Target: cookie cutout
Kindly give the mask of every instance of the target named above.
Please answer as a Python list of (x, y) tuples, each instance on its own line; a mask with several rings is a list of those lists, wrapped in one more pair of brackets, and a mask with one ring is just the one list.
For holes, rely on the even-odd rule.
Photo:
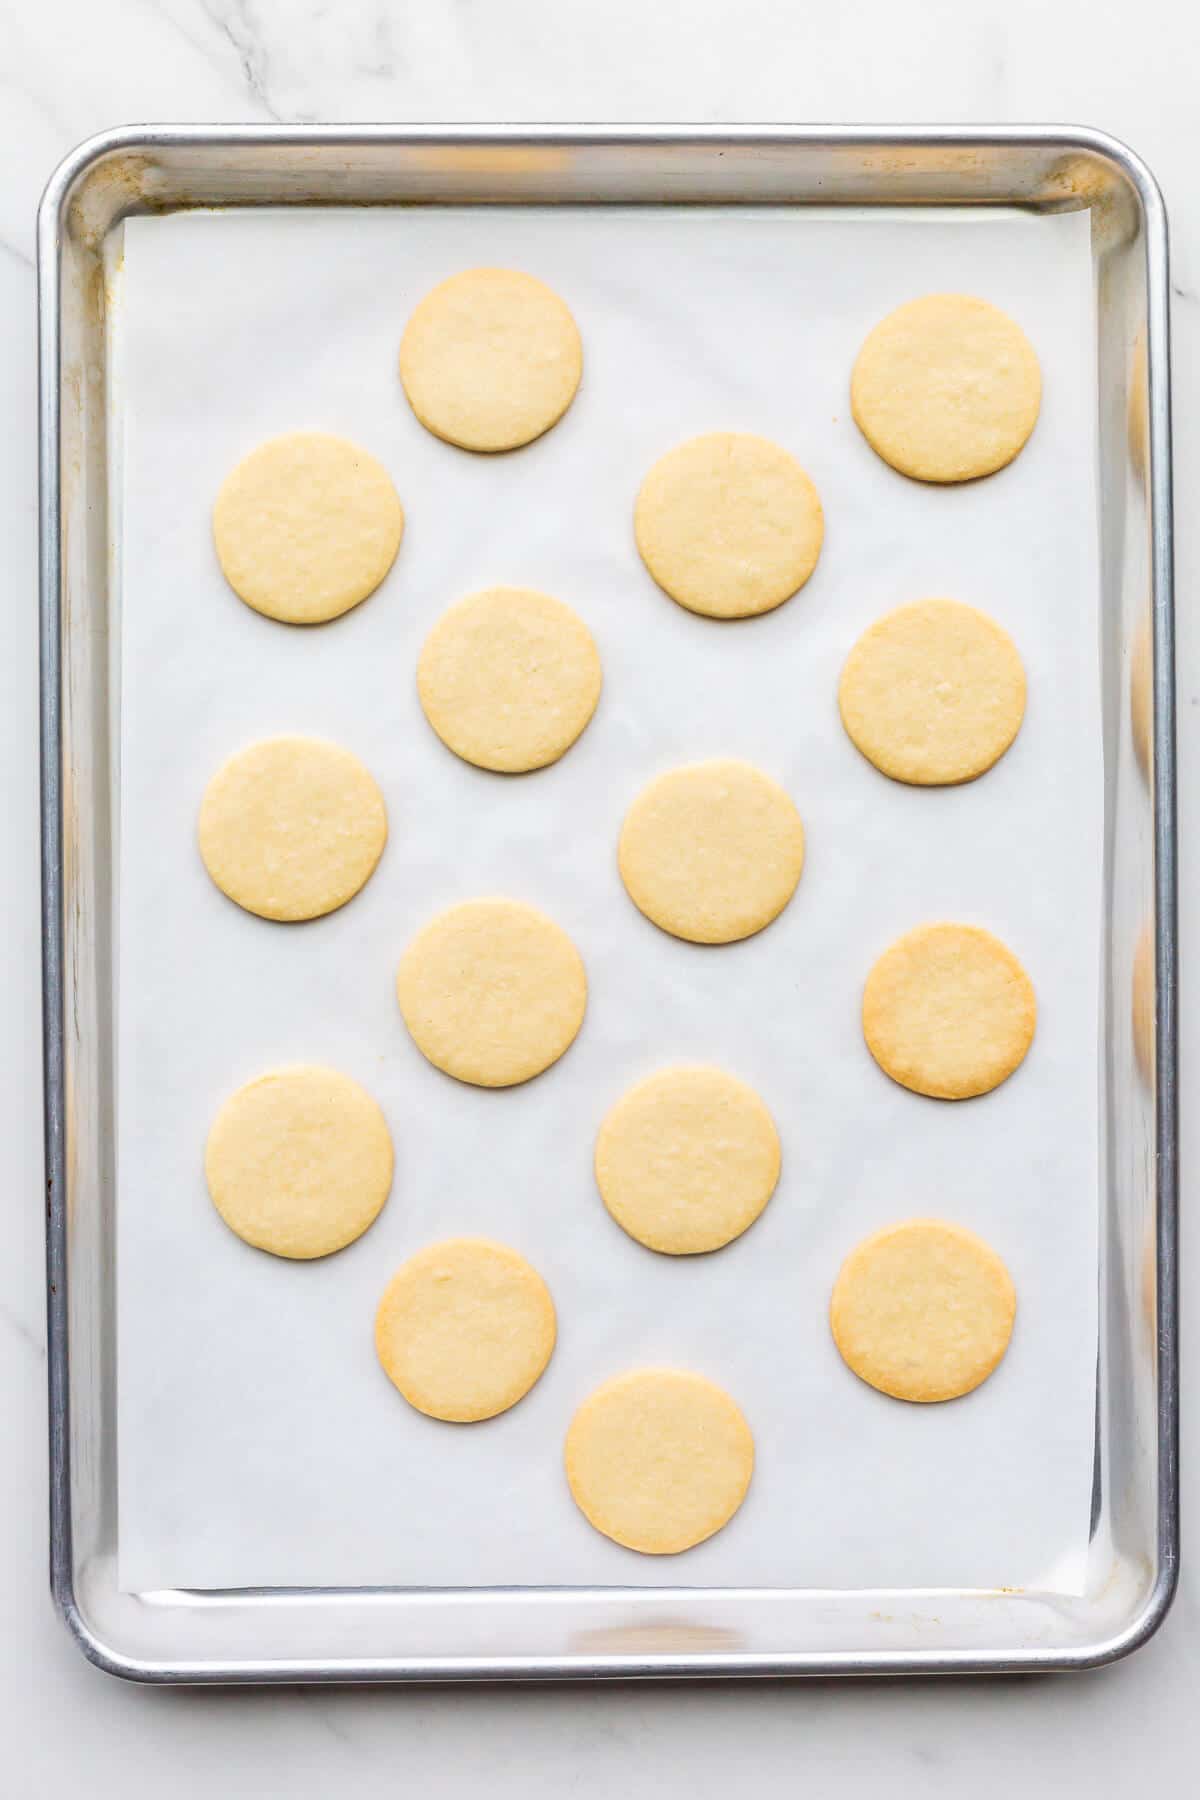
[(994, 765), (1014, 741), (1024, 715), (1026, 676), (1018, 651), (1008, 634), (984, 613), (951, 599), (927, 599), (900, 607), (877, 621), (858, 639), (843, 668), (837, 699), (846, 731), (861, 753), (888, 777), (914, 785), (942, 785), (972, 781)]
[(565, 604), (545, 594), (523, 588), (496, 587), (471, 595), (447, 610), (427, 637), (417, 667), (418, 694), (427, 719), (442, 741), (461, 758), (484, 769), (508, 773), (533, 771), (556, 761), (579, 738), (595, 711), (601, 688), (601, 663), (595, 643), (584, 622)]
[(652, 781), (630, 806), (619, 837), (618, 868), (631, 899), (647, 918), (672, 935), (696, 943), (719, 944), (740, 940), (764, 928), (784, 909), (798, 884), (804, 861), (804, 830), (798, 812), (783, 788), (753, 766), (735, 759), (718, 759), (669, 771)]
[(962, 1099), (988, 1093), (1017, 1069), (1033, 1041), (1037, 1011), (1034, 988), (1020, 962), (1000, 940), (979, 927), (949, 923), (920, 926), (897, 940), (875, 963), (866, 981), (862, 1006), (863, 1030), (870, 1053), (888, 1076), (910, 1090), (939, 1099)]
[(578, 328), (566, 304), (553, 290), (529, 274), (484, 266), (460, 272), (437, 285), (417, 305), (404, 332), (400, 352), (400, 377), (411, 407), (423, 426), (449, 443), (477, 452), (500, 452), (521, 446), (544, 434), (562, 417), (576, 394), (582, 374), (582, 347)]
[(816, 489), (805, 471), (787, 451), (766, 439), (747, 433), (718, 432), (691, 439), (664, 455), (648, 472), (634, 505), (637, 548), (651, 576), (668, 595), (691, 612), (722, 619), (744, 618), (773, 610), (801, 588), (815, 569), (823, 539), (823, 513)]
[(550, 1293), (539, 1273), (517, 1252), (487, 1239), (463, 1237), (431, 1245), (415, 1254), (391, 1278), (377, 1309), (375, 1328), (376, 1349), (382, 1368), (410, 1405), (424, 1414), (447, 1422), (466, 1423), (489, 1419), (511, 1408), (529, 1392), (546, 1368), (556, 1341), (556, 1313)]
[(718, 1250), (744, 1232), (762, 1213), (776, 1187), (781, 1161), (779, 1136), (769, 1110), (750, 1086), (719, 1069), (706, 1067), (678, 1067), (657, 1072), (628, 1091), (605, 1116), (596, 1141), (594, 1164), (599, 1191), (610, 1214), (633, 1239), (654, 1250), (675, 1256)]
[(404, 952), (397, 975), (397, 995), (405, 1023), (419, 1049), (433, 1065), (464, 1082), (487, 1087), (505, 1087), (527, 1081), (554, 1063), (572, 1043), (584, 1019), (588, 985), (582, 959), (568, 935), (546, 915), (524, 903), (499, 898), (466, 901), (440, 914), (418, 933)]
[(627, 1548), (650, 1554), (676, 1554), (707, 1540), (733, 1517), (747, 1493), (754, 1466), (754, 1440), (740, 1409), (720, 1387), (698, 1374), (670, 1369), (643, 1369), (617, 1376), (596, 1389), (574, 1414), (565, 1442), (565, 1469), (573, 1499), (596, 1530)]
[(244, 602), (259, 613), (289, 624), (316, 624), (336, 618), (361, 602), (379, 586), (393, 564), (403, 535), (405, 513), (388, 473), (370, 453), (343, 439), (323, 433), (305, 432), (276, 437), (260, 446), (236, 466), (220, 488), (213, 510), (214, 543), (225, 579)]
[(1041, 379), (1037, 356), (1023, 331), (1010, 317), (988, 302), (966, 294), (942, 293), (911, 300), (886, 316), (868, 335), (857, 357), (850, 384), (853, 417), (875, 452), (906, 476), (933, 483), (955, 483), (992, 474), (1013, 460), (1031, 435), (1040, 409)]
[(847, 1366), (866, 1383), (893, 1398), (924, 1403), (951, 1400), (974, 1390), (995, 1370), (1009, 1346), (1016, 1310), (1016, 1291), (1003, 1261), (981, 1238), (959, 1226), (929, 1219), (916, 1219), (884, 1228), (861, 1242), (845, 1260), (832, 1291), (830, 1318), (835, 1343)]
[(343, 1248), (368, 1230), (387, 1200), (393, 1175), (393, 1148), (386, 1122), (375, 1100), (351, 1078), (323, 1066), (294, 1066), (273, 1071), (239, 1089), (223, 1104), (210, 1130), (205, 1153), (205, 1174), (212, 1202), (227, 1226), (248, 1244), (280, 1257), (302, 1260), (324, 1257)]
[(235, 754), (212, 777), (203, 795), (198, 824), (198, 848), (211, 879), (230, 899), (254, 914), (275, 921), (305, 921), (338, 909), (363, 887), (377, 865), (387, 840), (387, 816), (381, 791), (368, 770), (350, 751), (324, 740), (285, 736), (260, 741)]

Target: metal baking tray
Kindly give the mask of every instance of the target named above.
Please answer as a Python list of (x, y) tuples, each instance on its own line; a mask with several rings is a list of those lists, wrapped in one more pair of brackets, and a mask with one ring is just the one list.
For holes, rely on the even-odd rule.
[[(404, 1681), (1027, 1671), (1098, 1666), (1139, 1647), (1163, 1620), (1175, 1587), (1178, 1545), (1176, 852), (1167, 226), (1159, 189), (1138, 157), (1101, 132), (1060, 128), (547, 128), (126, 128), (86, 142), (52, 176), (39, 218), (44, 1019), (52, 1593), (86, 1657), (111, 1673), (157, 1683)], [(115, 805), (119, 782), (115, 556), (108, 529), (110, 327), (106, 279), (127, 216), (195, 207), (569, 204), (994, 208), (1088, 212), (1096, 293), (1105, 819), (1102, 1003), (1099, 1312), (1093, 1500), (1086, 1592), (662, 1588), (282, 1589), (124, 1593), (117, 1582), (115, 1271)]]

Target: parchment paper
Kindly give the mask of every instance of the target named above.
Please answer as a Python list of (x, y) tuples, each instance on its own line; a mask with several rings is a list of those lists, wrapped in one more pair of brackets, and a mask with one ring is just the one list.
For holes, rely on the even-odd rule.
[[(569, 1584), (1079, 1586), (1091, 1490), (1096, 1340), (1101, 809), (1092, 293), (1085, 217), (484, 210), (198, 213), (128, 224), (119, 329), (121, 641), (119, 1092), (119, 1533), (122, 1586)], [(848, 372), (865, 331), (902, 299), (938, 288), (977, 291), (1015, 314), (1033, 339), (1046, 377), (1043, 414), (1025, 454), (995, 479), (948, 490), (907, 482), (874, 457), (848, 416)], [(392, 1200), (368, 1235), (336, 1258), (296, 1265), (249, 1250), (216, 1217), (202, 1179), (203, 1140), (222, 1098), (267, 1067), (296, 1060), (326, 1061), (362, 1081), (385, 1108), (398, 1152)], [(231, 464), (267, 436), (302, 427), (357, 439), (392, 471), (409, 518), (400, 558), (379, 593), (338, 624), (297, 630), (257, 617), (225, 587), (210, 543), (210, 503)], [(572, 934), (590, 972), (590, 1010), (576, 1046), (543, 1078), (505, 1093), (471, 1089), (435, 1072), (408, 1039), (393, 996), (394, 967), (411, 932), (449, 902), (493, 892), (535, 901)], [(817, 573), (799, 596), (763, 620), (726, 625), (691, 617), (656, 590), (635, 554), (630, 513), (641, 474), (676, 441), (715, 427), (759, 431), (794, 450), (826, 505), (827, 539)], [(359, 753), (383, 785), (392, 835), (365, 892), (329, 919), (289, 928), (252, 919), (211, 886), (194, 847), (195, 816), (207, 776), (238, 745), (281, 730), (331, 736)], [(757, 1439), (749, 1500), (725, 1532), (679, 1560), (638, 1558), (595, 1534), (572, 1505), (560, 1448), (574, 1406), (612, 1372), (658, 1362), (701, 1369), (737, 1397)], [(691, 1058), (729, 1067), (761, 1092), (782, 1130), (785, 1172), (767, 1213), (741, 1241), (709, 1258), (661, 1258), (631, 1242), (603, 1211), (590, 1171), (594, 1132), (607, 1106), (648, 1071)], [(1013, 750), (978, 784), (925, 792), (889, 782), (859, 756), (839, 726), (835, 695), (840, 663), (862, 628), (892, 605), (933, 593), (977, 603), (1013, 632), (1029, 671), (1028, 715)], [(614, 849), (625, 807), (655, 771), (717, 753), (748, 757), (786, 784), (806, 821), (809, 857), (796, 898), (768, 931), (729, 949), (694, 948), (657, 932), (623, 894)], [(998, 1374), (963, 1402), (921, 1408), (885, 1400), (844, 1369), (827, 1331), (827, 1296), (843, 1255), (870, 1229), (916, 1213), (961, 1220), (1003, 1254), (1020, 1294), (1015, 1340)], [(396, 378), (397, 341), (412, 305), (443, 275), (476, 262), (516, 265), (547, 279), (570, 303), (585, 339), (585, 383), (562, 425), (522, 453), (479, 458), (438, 443), (411, 416)], [(502, 581), (559, 594), (589, 622), (602, 652), (606, 687), (593, 725), (557, 767), (516, 779), (473, 770), (444, 749), (422, 717), (413, 678), (420, 642), (448, 602)], [(544, 1273), (559, 1306), (560, 1342), (545, 1378), (516, 1410), (484, 1426), (446, 1427), (410, 1410), (375, 1364), (373, 1310), (389, 1274), (419, 1245), (464, 1231), (510, 1242)], [(986, 1099), (942, 1105), (900, 1090), (874, 1066), (859, 1032), (860, 987), (873, 958), (907, 927), (937, 917), (985, 923), (1026, 962), (1041, 1002), (1037, 1041), (1017, 1076)]]

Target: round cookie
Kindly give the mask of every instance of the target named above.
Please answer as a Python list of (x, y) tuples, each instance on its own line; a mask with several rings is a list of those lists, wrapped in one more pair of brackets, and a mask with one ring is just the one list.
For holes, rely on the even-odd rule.
[(1004, 313), (984, 300), (965, 294), (939, 293), (912, 300), (889, 314), (868, 334), (855, 363), (850, 387), (854, 420), (875, 451), (896, 470), (915, 479), (944, 484), (984, 477), (1007, 465), (1023, 447), (1037, 422), (1042, 382), (1037, 357), (1022, 329)]
[(635, 504), (635, 536), (639, 552), (651, 576), (670, 597), (692, 612), (720, 619), (744, 618), (770, 611), (792, 596), (811, 577), (823, 541), (823, 516), (819, 497), (808, 475), (785, 449), (752, 433), (717, 432), (691, 439), (665, 454), (646, 475)]
[(535, 770), (556, 761), (577, 739), (592, 717), (601, 692), (601, 663), (595, 643), (584, 622), (562, 602), (536, 591), (513, 587), (495, 587), (466, 597), (445, 612), (427, 637), (417, 665), (418, 694), (427, 719), (442, 741), (461, 758), (484, 769), (507, 773)]
[(297, 1066), (273, 1071), (239, 1089), (222, 1106), (211, 1128), (205, 1151), (205, 1174), (212, 1201), (225, 1223), (248, 1244), (284, 1258), (307, 1260), (337, 1252), (360, 1236), (375, 1220), (388, 1197), (393, 1173), (393, 1146), (382, 1112), (371, 1096), (352, 1079), (325, 1067)]
[(318, 917), (341, 907), (363, 887), (377, 865), (388, 837), (384, 799), (371, 773), (351, 752), (324, 740), (287, 736), (263, 740), (233, 755), (211, 778), (202, 800), (198, 824), (198, 848), (211, 879), (230, 898), (250, 912), (275, 921), (298, 921)]
[(782, 787), (748, 763), (733, 759), (719, 759), (675, 769), (654, 779), (629, 807), (619, 839), (619, 871), (630, 897), (647, 918), (672, 935), (697, 943), (719, 944), (740, 940), (762, 929), (781, 913), (797, 886), (804, 862), (804, 831), (798, 812)]
[(695, 1546), (722, 1528), (739, 1508), (748, 1489), (754, 1466), (754, 1440), (740, 1409), (720, 1387), (696, 1373), (669, 1369), (641, 1369), (613, 1378), (594, 1391), (573, 1416), (565, 1441), (565, 1471), (574, 1501), (594, 1528), (625, 1547), (650, 1554), (675, 1554)]
[(870, 1053), (888, 1076), (907, 1089), (935, 1098), (960, 1099), (987, 1093), (1005, 1080), (1021, 1063), (1032, 1041), (1036, 1023), (1036, 998), (1030, 979), (1014, 954), (990, 932), (967, 924), (941, 923), (918, 927), (898, 939), (873, 965), (865, 985), (862, 1007), (863, 1030)]
[(579, 1031), (586, 1010), (587, 984), (583, 962), (570, 938), (552, 920), (532, 906), (500, 897), (463, 902), (438, 915), (413, 938), (400, 961), (396, 991), (405, 1022), (420, 1051), (438, 1068), (464, 1082), (487, 1087), (504, 1087), (524, 1082), (546, 1069), (566, 1051)]
[(517, 271), (485, 267), (460, 272), (437, 285), (417, 305), (404, 332), (400, 352), (400, 376), (411, 407), (422, 424), (435, 435), (459, 447), (478, 452), (499, 452), (522, 446), (543, 434), (562, 417), (576, 394), (582, 374), (582, 347), (578, 329), (568, 307), (554, 291), (532, 276)]
[(837, 695), (845, 730), (862, 754), (888, 777), (915, 785), (941, 785), (971, 781), (991, 767), (1013, 742), (1024, 715), (1026, 684), (1021, 658), (1009, 635), (984, 613), (954, 600), (935, 598), (904, 605), (879, 619), (858, 639), (843, 668)]
[(735, 1239), (757, 1219), (774, 1192), (780, 1169), (780, 1142), (771, 1114), (751, 1087), (721, 1070), (707, 1067), (678, 1067), (657, 1072), (628, 1091), (606, 1115), (597, 1137), (594, 1163), (597, 1182), (607, 1210), (630, 1236), (651, 1249), (676, 1256), (713, 1251)]
[(981, 1238), (959, 1226), (929, 1219), (916, 1219), (884, 1228), (861, 1242), (845, 1260), (832, 1290), (830, 1325), (839, 1352), (851, 1370), (869, 1385), (895, 1398), (924, 1403), (950, 1400), (974, 1390), (993, 1372), (1008, 1348), (1015, 1316), (1016, 1294), (1004, 1262)]
[(375, 458), (354, 444), (329, 434), (306, 432), (277, 437), (261, 445), (236, 466), (220, 488), (213, 510), (214, 542), (223, 573), (237, 595), (257, 612), (286, 623), (313, 624), (333, 619), (360, 603), (382, 582), (397, 554), (404, 528), (404, 512), (389, 475)]
[(378, 1306), (375, 1325), (376, 1350), (383, 1369), (407, 1401), (420, 1412), (447, 1422), (473, 1422), (491, 1418), (511, 1408), (534, 1386), (548, 1364), (556, 1339), (556, 1314), (550, 1293), (538, 1272), (514, 1250), (483, 1238), (457, 1238), (428, 1246), (409, 1259), (391, 1279)]

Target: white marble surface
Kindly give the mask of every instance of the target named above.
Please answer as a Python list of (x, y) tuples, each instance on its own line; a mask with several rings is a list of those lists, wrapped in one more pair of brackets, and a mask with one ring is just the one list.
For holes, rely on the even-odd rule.
[[(128, 120), (1065, 120), (1102, 126), (1129, 141), (1149, 161), (1165, 188), (1174, 239), (1183, 904), (1186, 931), (1200, 880), (1200, 636), (1191, 604), (1200, 563), (1191, 498), (1200, 479), (1200, 215), (1195, 196), (1195, 71), (1200, 21), (1192, 0), (0, 0), (0, 544), (4, 545), (5, 655), (0, 659), (1, 894), (7, 949), (0, 1006), (0, 1107), (10, 1237), (0, 1260), (0, 1389), (7, 1434), (0, 1459), (0, 1788), (16, 1797), (640, 1792), (706, 1797), (752, 1779), (767, 1794), (1005, 1795), (1187, 1790), (1200, 1755), (1200, 1573), (1188, 1562), (1186, 1525), (1198, 1515), (1186, 1462), (1183, 1585), (1158, 1639), (1124, 1666), (1072, 1679), (586, 1691), (160, 1693), (125, 1687), (90, 1671), (53, 1616), (46, 1588), (44, 1358), (36, 854), (34, 207), (44, 178), (62, 154), (86, 134)], [(1185, 961), (1183, 1005), (1185, 1175), (1199, 980)], [(1185, 1306), (1200, 1301), (1185, 1227)], [(1200, 1402), (1185, 1388), (1185, 1455)]]

